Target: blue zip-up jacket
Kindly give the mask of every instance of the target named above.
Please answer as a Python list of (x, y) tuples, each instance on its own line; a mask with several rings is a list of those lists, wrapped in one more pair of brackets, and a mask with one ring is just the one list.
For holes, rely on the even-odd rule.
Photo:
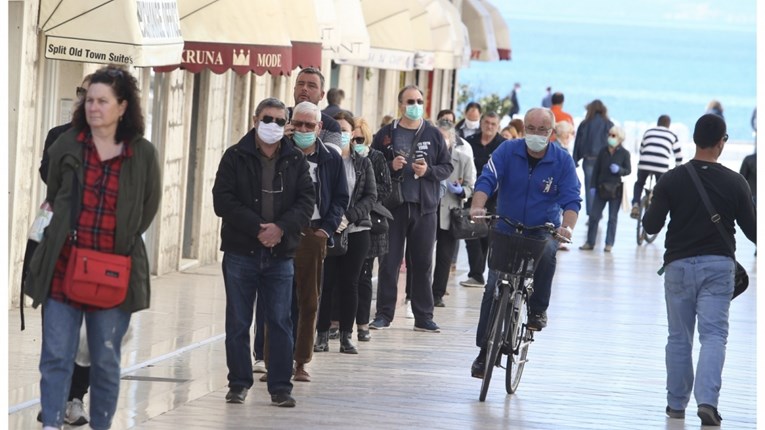
[[(550, 222), (559, 228), (561, 221), (561, 209), (579, 211), (581, 207), (580, 185), (572, 158), (564, 149), (548, 144), (546, 153), (532, 170), (529, 165), (525, 138), (503, 142), (492, 154), (476, 183), (474, 190), (484, 192), (490, 197), (499, 190), (497, 202), (497, 212), (527, 226), (535, 226)], [(499, 222), (497, 227), (505, 232), (510, 229), (505, 223)]]
[[(422, 215), (436, 212), (439, 206), (440, 196), (440, 182), (448, 178), (453, 170), (451, 162), (451, 156), (440, 130), (424, 119), (419, 126), (424, 128), (417, 143), (417, 149), (424, 154), (428, 167), (425, 174), (421, 177), (419, 204)], [(385, 156), (391, 175), (392, 180), (400, 179), (404, 174), (412, 175), (413, 171), (410, 163), (398, 171), (392, 171), (391, 162), (395, 157), (393, 149), (393, 134), (398, 126), (399, 120), (395, 120), (394, 122), (383, 127), (376, 133), (373, 139), (372, 148), (382, 152)]]
[(316, 144), (316, 151), (318, 159), (317, 175), (319, 192), (315, 199), (321, 217), (320, 228), (329, 235), (329, 246), (333, 246), (332, 237), (348, 207), (350, 198), (342, 158), (338, 152), (328, 147), (321, 139), (317, 137)]

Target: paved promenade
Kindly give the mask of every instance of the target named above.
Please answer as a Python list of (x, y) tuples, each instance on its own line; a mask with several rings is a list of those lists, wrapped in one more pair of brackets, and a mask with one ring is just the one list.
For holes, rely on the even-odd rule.
[[(616, 244), (612, 253), (604, 254), (601, 237), (594, 252), (579, 251), (586, 229), (582, 218), (570, 251), (558, 253), (558, 268), (549, 315), (549, 327), (536, 336), (518, 393), (508, 396), (503, 389), (504, 370), (497, 370), (485, 404), (478, 401), (480, 381), (470, 377), (469, 367), (476, 354), (474, 335), (482, 289), (460, 287), (457, 282), (465, 277), (467, 260), (462, 246), (458, 269), (450, 285), (445, 308), (436, 308), (435, 320), (442, 328), (441, 334), (415, 333), (401, 306), (390, 330), (372, 332), (372, 342), (358, 344), (360, 355), (339, 354), (338, 340), (330, 341), (331, 352), (317, 353), (308, 368), (314, 382), (296, 382), (293, 391), (298, 407), (290, 409), (271, 407), (264, 383), (256, 382), (243, 405), (225, 404), (226, 374), (224, 340), (224, 291), (219, 265), (204, 266), (154, 279), (152, 308), (132, 317), (133, 337), (123, 348), (123, 379), (114, 429), (368, 429), (590, 429), (699, 429), (695, 402), (691, 400), (685, 421), (665, 418), (664, 359), (666, 324), (662, 279), (655, 274), (661, 263), (663, 235), (652, 245), (637, 247), (634, 238), (635, 221), (622, 211)], [(756, 429), (756, 288), (751, 288), (731, 306), (731, 326), (719, 408), (723, 418), (723, 429)], [(34, 419), (38, 411), (40, 327), (39, 311), (27, 310), (27, 331), (18, 332), (18, 311), (9, 312), (9, 429), (39, 428)], [(756, 284), (754, 245), (738, 236), (740, 262), (749, 270), (752, 284)]]

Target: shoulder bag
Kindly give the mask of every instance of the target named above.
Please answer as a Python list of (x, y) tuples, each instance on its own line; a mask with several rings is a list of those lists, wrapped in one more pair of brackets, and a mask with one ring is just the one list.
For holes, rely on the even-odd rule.
[[(710, 219), (716, 227), (727, 245), (735, 255), (735, 249), (733, 244), (720, 223), (721, 218), (719, 214), (713, 207), (709, 199), (708, 195), (692, 165), (689, 161), (685, 166), (691, 177), (710, 216)], [(744, 267), (736, 260), (736, 268), (734, 282), (734, 290), (732, 298), (735, 298), (747, 289), (749, 282), (749, 277)]]
[(375, 202), (370, 212), (370, 218), (372, 225), (370, 233), (374, 235), (384, 234), (388, 232), (389, 228), (389, 220), (393, 220), (393, 216), (389, 210), (379, 202)]
[(75, 173), (73, 173), (73, 197), (70, 222), (71, 226), (70, 235), (71, 251), (63, 281), (63, 293), (71, 300), (80, 303), (106, 309), (115, 307), (123, 303), (126, 297), (129, 282), (131, 267), (131, 257), (122, 255), (77, 247), (77, 221), (81, 204), (80, 189)]
[[(396, 175), (391, 174), (391, 191), (383, 203), (386, 208), (392, 210), (404, 203), (404, 199), (402, 190), (403, 176), (402, 174)], [(416, 150), (416, 145), (426, 126), (424, 119), (419, 129), (415, 134), (408, 154), (397, 154), (394, 150), (394, 159), (396, 155), (405, 155), (409, 158), (413, 158)], [(393, 138), (393, 125), (390, 126), (390, 133), (391, 145), (394, 145)]]
[(333, 247), (327, 247), (327, 256), (340, 256), (346, 254), (348, 247), (348, 239), (349, 232), (347, 227), (340, 232), (335, 232), (333, 236)]
[(487, 223), (479, 223), (474, 221), (470, 216), (470, 208), (452, 208), (450, 211), (450, 232), (455, 239), (476, 239), (486, 237), (489, 231), (489, 227)]

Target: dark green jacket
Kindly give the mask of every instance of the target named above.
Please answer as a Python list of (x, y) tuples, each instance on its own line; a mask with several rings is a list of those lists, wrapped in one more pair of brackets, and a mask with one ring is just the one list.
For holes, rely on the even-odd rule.
[[(141, 137), (136, 137), (130, 142), (133, 152), (132, 156), (123, 160), (120, 172), (116, 214), (115, 253), (126, 255), (130, 252), (132, 259), (131, 273), (127, 296), (120, 309), (131, 313), (150, 307), (150, 269), (145, 247), (141, 236), (149, 227), (158, 209), (162, 190), (160, 171), (156, 149), (151, 143)], [(71, 129), (59, 137), (48, 151), (50, 158), (46, 199), (53, 207), (53, 216), (32, 258), (28, 276), (24, 286), (25, 294), (32, 298), (35, 308), (45, 301), (49, 295), (56, 262), (67, 239), (71, 225), (72, 175), (75, 174), (81, 188), (83, 183), (82, 143), (76, 140), (78, 131)]]

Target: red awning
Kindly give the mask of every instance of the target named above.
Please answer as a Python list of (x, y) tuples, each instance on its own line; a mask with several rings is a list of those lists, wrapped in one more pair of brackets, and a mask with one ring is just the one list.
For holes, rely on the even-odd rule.
[(260, 75), (268, 72), (274, 75), (289, 75), (293, 68), (292, 59), (292, 47), (283, 9), (281, 3), (268, 0), (183, 0), (178, 3), (182, 35), (185, 43), (183, 51), (181, 64), (155, 68), (160, 72), (173, 70), (180, 67), (195, 73), (208, 69), (215, 73), (220, 74), (230, 69), (240, 74), (251, 72)]
[(322, 56), (322, 44), (320, 43), (292, 41), (292, 69), (299, 67), (302, 68), (310, 67), (321, 68)]
[(303, 68), (310, 67), (321, 68), (322, 62), (322, 41), (318, 23), (317, 12), (317, 8), (321, 7), (320, 3), (313, 0), (290, 0), (289, 5), (289, 9), (285, 8), (284, 12), (289, 15), (285, 17), (287, 29), (292, 46), (292, 69), (299, 67)]

